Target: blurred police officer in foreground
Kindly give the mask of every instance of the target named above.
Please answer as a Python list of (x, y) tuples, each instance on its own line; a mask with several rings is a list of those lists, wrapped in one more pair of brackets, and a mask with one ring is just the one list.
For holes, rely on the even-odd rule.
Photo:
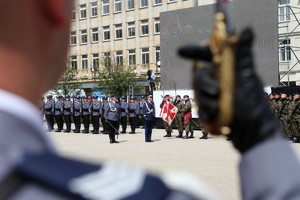
[(91, 105), (92, 115), (92, 122), (94, 131), (93, 129), (92, 133), (95, 134), (99, 134), (99, 128), (100, 124), (99, 123), (101, 122), (99, 122), (101, 114), (101, 103), (102, 102), (98, 101), (98, 96), (93, 96), (93, 100)]
[(47, 124), (48, 130), (50, 133), (53, 130), (54, 126), (54, 119), (53, 115), (54, 111), (54, 106), (52, 105), (54, 105), (51, 100), (51, 96), (49, 94), (47, 97), (47, 101), (42, 103), (44, 104), (43, 106), (43, 110)]
[(126, 133), (127, 126), (128, 110), (128, 103), (126, 102), (126, 98), (127, 97), (123, 96), (121, 98), (120, 106), (121, 112), (120, 116), (121, 115), (120, 121), (121, 123), (122, 129), (121, 133)]
[[(54, 86), (65, 69), (65, 63), (69, 38), (69, 20), (73, 7), (73, 1), (67, 0), (16, 0), (12, 1), (1, 1), (0, 12), (4, 17), (0, 18), (0, 52), (0, 96), (0, 157), (1, 161), (0, 170), (0, 199), (28, 200), (39, 199), (122, 199), (131, 200), (135, 199), (176, 200), (180, 199), (189, 200), (203, 199), (208, 200), (217, 198), (205, 188), (190, 178), (179, 174), (166, 173), (161, 176), (148, 173), (143, 170), (114, 163), (106, 162), (99, 166), (65, 158), (58, 155), (51, 141), (44, 132), (38, 108), (40, 96)], [(242, 156), (240, 170), (242, 195), (243, 199), (299, 199), (300, 184), (299, 163), (296, 156), (287, 142), (280, 137), (278, 124), (274, 120), (263, 95), (260, 83), (253, 69), (253, 62), (250, 49), (251, 34), (247, 32), (242, 34), (237, 50), (236, 90), (239, 95), (235, 95), (235, 111), (244, 111), (234, 113), (231, 136), (233, 144)], [(218, 93), (208, 93), (207, 89), (212, 87), (197, 88), (202, 95), (197, 97), (204, 107), (206, 102), (211, 106), (200, 115), (202, 120), (207, 122), (214, 117)], [(212, 82), (214, 88), (218, 86), (207, 69), (203, 68), (204, 72), (197, 75), (199, 86), (208, 85)], [(208, 62), (212, 59), (209, 55), (200, 58)], [(27, 28), (22, 29), (22, 37), (18, 34), (25, 23)], [(199, 50), (192, 49), (195, 54), (199, 56)], [(16, 109), (10, 105), (13, 104), (21, 106)], [(15, 84), (10, 84), (13, 79)], [(10, 70), (7, 70), (8, 62)]]
[(82, 108), (80, 100), (80, 96), (76, 96), (74, 99), (73, 108), (73, 118), (75, 126), (74, 134), (75, 133), (80, 133), (81, 122), (81, 118)]
[(63, 105), (64, 117), (66, 125), (66, 130), (63, 132), (70, 133), (71, 129), (71, 115), (73, 112), (73, 107), (71, 99), (70, 101), (70, 96), (68, 95), (65, 96), (65, 102), (64, 100)]
[(147, 101), (144, 102), (143, 107), (143, 114), (144, 120), (145, 126), (144, 124), (145, 132), (145, 142), (153, 142), (151, 138), (152, 138), (152, 132), (153, 126), (155, 122), (155, 108), (153, 100), (153, 97), (154, 96), (150, 95), (147, 97)]
[(118, 99), (116, 95), (114, 95), (111, 97), (111, 101), (110, 101), (105, 109), (105, 111), (104, 116), (106, 120), (107, 126), (110, 142), (111, 143), (119, 143), (115, 138), (116, 134), (118, 134), (119, 125), (120, 115), (121, 109), (120, 111), (120, 106), (117, 99)]

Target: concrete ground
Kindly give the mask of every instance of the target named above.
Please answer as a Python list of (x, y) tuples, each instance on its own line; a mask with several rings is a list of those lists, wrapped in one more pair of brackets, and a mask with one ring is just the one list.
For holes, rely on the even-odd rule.
[[(216, 137), (210, 136), (208, 140), (200, 140), (199, 137), (202, 136), (201, 131), (195, 131), (195, 139), (179, 139), (174, 137), (177, 133), (176, 129), (171, 138), (164, 138), (165, 131), (161, 129), (153, 129), (153, 136), (152, 134), (153, 143), (144, 143), (144, 129), (137, 129), (136, 134), (121, 134), (118, 139), (119, 144), (109, 144), (108, 135), (101, 134), (97, 135), (90, 134), (60, 133), (51, 132), (49, 134), (56, 144), (58, 149), (61, 154), (82, 160), (95, 163), (99, 163), (104, 160), (111, 160), (129, 163), (156, 172), (161, 172), (169, 170), (177, 170), (187, 172), (196, 178), (206, 183), (210, 188), (218, 193), (223, 199), (234, 200), (240, 199), (238, 172), (239, 155), (232, 146), (231, 143), (222, 137)], [(300, 157), (300, 144), (292, 144), (299, 156)]]

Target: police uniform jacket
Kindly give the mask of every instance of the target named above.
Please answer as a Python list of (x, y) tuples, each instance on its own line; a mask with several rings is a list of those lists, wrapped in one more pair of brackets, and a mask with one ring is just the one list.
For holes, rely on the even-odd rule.
[(144, 110), (143, 106), (146, 101), (145, 100), (141, 100), (139, 103), (139, 114), (142, 114), (143, 116), (144, 111), (142, 110)]
[(126, 102), (121, 102), (120, 106), (121, 112), (121, 117), (123, 117), (127, 116), (128, 110), (128, 103)]
[(103, 118), (105, 118), (105, 110), (106, 110), (108, 106), (108, 102), (107, 101), (103, 101), (101, 105), (102, 115)]
[(46, 101), (44, 104), (44, 112), (46, 115), (51, 114), (55, 113), (54, 112), (54, 107), (51, 101)]
[(121, 112), (120, 106), (117, 102), (111, 101), (109, 102), (108, 102), (106, 107), (105, 109), (105, 113), (104, 115), (105, 119), (113, 121), (119, 121), (120, 117), (120, 110)]
[(73, 111), (72, 105), (72, 101), (68, 100), (69, 101), (64, 101), (63, 105), (64, 111), (64, 115), (71, 115), (71, 114)]
[(155, 109), (154, 102), (149, 101), (145, 101), (143, 105), (143, 112), (144, 120), (151, 120), (151, 121), (155, 120)]
[(73, 107), (74, 113), (73, 111), (75, 118), (77, 116), (81, 116), (82, 109), (81, 104), (81, 102), (79, 101), (74, 101), (74, 109)]
[(91, 104), (87, 101), (83, 101), (82, 104), (82, 114), (85, 115), (89, 115), (91, 112)]
[(139, 103), (137, 102), (133, 102), (135, 103), (129, 103), (129, 109), (128, 107), (129, 111), (129, 117), (136, 117), (139, 112)]
[(91, 107), (92, 111), (92, 116), (100, 116), (101, 114), (101, 102), (99, 101), (92, 101), (92, 109)]
[(61, 101), (56, 101), (55, 104), (55, 115), (62, 115), (63, 113), (63, 102)]

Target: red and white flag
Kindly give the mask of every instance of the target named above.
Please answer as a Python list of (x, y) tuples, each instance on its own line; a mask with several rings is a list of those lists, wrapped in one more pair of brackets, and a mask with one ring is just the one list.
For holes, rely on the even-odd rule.
[(171, 125), (171, 124), (174, 119), (176, 115), (178, 110), (177, 107), (176, 107), (171, 103), (167, 101), (168, 102), (165, 102), (161, 110), (161, 116), (164, 121), (168, 122), (169, 125)]

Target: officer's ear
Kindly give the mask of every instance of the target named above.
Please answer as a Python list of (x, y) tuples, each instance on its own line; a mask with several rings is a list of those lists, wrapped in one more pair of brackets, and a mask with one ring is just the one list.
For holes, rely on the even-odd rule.
[(46, 19), (52, 25), (58, 27), (63, 27), (68, 25), (70, 20), (71, 13), (74, 1), (72, 0), (37, 0), (38, 3), (39, 1), (40, 7)]

